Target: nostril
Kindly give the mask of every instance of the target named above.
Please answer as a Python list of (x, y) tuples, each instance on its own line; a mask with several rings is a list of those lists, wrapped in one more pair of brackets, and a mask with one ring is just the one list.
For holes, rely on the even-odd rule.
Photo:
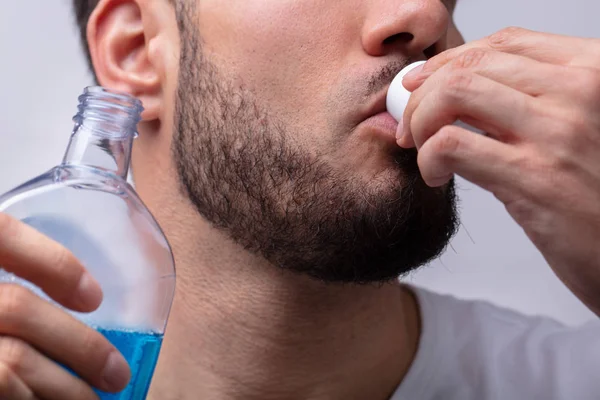
[(413, 40), (414, 39), (414, 35), (410, 33), (406, 32), (402, 32), (391, 36), (387, 38), (383, 41), (383, 45), (386, 46), (400, 42), (401, 43), (407, 43)]

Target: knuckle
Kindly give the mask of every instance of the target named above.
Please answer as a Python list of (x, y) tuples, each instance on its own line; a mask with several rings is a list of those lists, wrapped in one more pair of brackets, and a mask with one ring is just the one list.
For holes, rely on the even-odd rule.
[(64, 277), (72, 277), (75, 284), (76, 284), (83, 273), (83, 268), (76, 259), (74, 255), (67, 249), (61, 246), (59, 246), (55, 252), (51, 260), (49, 260), (52, 266), (53, 271), (59, 276)]
[(28, 304), (30, 300), (31, 294), (27, 288), (14, 284), (6, 284), (0, 286), (0, 325), (6, 329), (8, 327), (14, 327), (19, 324), (22, 316), (27, 313), (28, 308)]
[(589, 143), (587, 143), (587, 133), (589, 129), (587, 125), (587, 121), (586, 116), (578, 112), (569, 113), (554, 122), (553, 131), (553, 135), (559, 143), (556, 143), (557, 147), (565, 147), (570, 150), (584, 150)]
[(86, 333), (82, 335), (80, 346), (82, 353), (87, 356), (104, 347), (100, 341), (95, 333), (91, 329), (86, 329)]
[(24, 342), (18, 339), (9, 337), (0, 337), (0, 362), (9, 367), (10, 369), (18, 374), (24, 367), (30, 350), (29, 346)]
[(549, 139), (552, 145), (554, 160), (553, 169), (563, 171), (570, 170), (578, 164), (579, 160), (586, 157), (586, 154), (596, 150), (598, 140), (594, 140), (593, 135), (589, 134), (589, 130), (585, 123), (585, 120), (580, 117), (574, 116), (569, 119), (556, 123), (555, 130)]
[(98, 369), (104, 368), (104, 363), (106, 359), (113, 350), (113, 346), (100, 334), (96, 331), (90, 328), (86, 328), (85, 333), (81, 332), (81, 337), (79, 345), (79, 351), (82, 358), (89, 361), (88, 366), (94, 366)]
[[(561, 187), (555, 184), (556, 176), (557, 172), (553, 169), (551, 165), (541, 165), (536, 172), (535, 179), (532, 179), (530, 186), (527, 190), (527, 195), (531, 200), (533, 205), (540, 206), (545, 206), (549, 202), (556, 202), (560, 195), (561, 191)], [(537, 210), (530, 210), (529, 212), (533, 214), (537, 211), (539, 217), (539, 209)]]
[[(524, 184), (518, 187), (516, 191), (516, 195), (510, 203), (510, 211), (513, 216), (518, 216), (519, 220), (523, 221), (527, 219), (534, 210), (533, 206), (546, 198), (548, 188), (545, 184), (545, 178), (549, 170), (546, 162), (546, 158), (540, 156), (537, 151), (528, 150), (521, 153), (512, 160), (511, 164), (523, 177)], [(523, 200), (528, 198), (528, 202)]]
[(577, 93), (582, 98), (589, 101), (593, 102), (594, 108), (599, 100), (600, 102), (600, 72), (595, 70), (581, 70), (576, 74), (577, 78), (575, 78), (576, 81), (574, 86), (575, 86)]
[(477, 48), (479, 49), (471, 49), (464, 52), (459, 55), (452, 63), (452, 67), (456, 69), (469, 69), (474, 68), (480, 66), (485, 63), (486, 58), (488, 57), (489, 51), (483, 49)]
[(446, 87), (445, 94), (448, 98), (449, 101), (454, 102), (461, 101), (464, 97), (466, 93), (470, 90), (473, 80), (473, 76), (463, 71), (459, 71), (450, 74), (446, 81)]
[(462, 144), (460, 138), (456, 133), (455, 129), (451, 126), (444, 126), (435, 136), (435, 140), (433, 143), (433, 151), (440, 157), (445, 161), (450, 161), (452, 155), (456, 153), (460, 148)]
[[(564, 134), (564, 138), (569, 148), (576, 154), (584, 154), (586, 149), (589, 149), (593, 142), (589, 139), (592, 139), (592, 135), (589, 128), (587, 120), (585, 116), (575, 116), (569, 123), (569, 128), (565, 129)], [(594, 136), (596, 136), (594, 132)]]
[(488, 43), (492, 48), (496, 48), (501, 49), (509, 47), (513, 44), (515, 39), (525, 34), (526, 30), (522, 28), (516, 27), (508, 27), (494, 33), (488, 37)]
[[(532, 150), (526, 153), (520, 163), (522, 167), (520, 170), (525, 178), (525, 183), (521, 189), (522, 198), (530, 200), (522, 203), (522, 207), (527, 206), (525, 209), (529, 215), (540, 215), (541, 208), (555, 202), (559, 199), (564, 191), (565, 186), (561, 184), (557, 184), (559, 177), (564, 175), (564, 169), (569, 167), (570, 163), (568, 158), (557, 157), (556, 155), (549, 155), (547, 150)], [(526, 213), (522, 212), (520, 218), (525, 219)], [(542, 207), (536, 210), (536, 207)]]

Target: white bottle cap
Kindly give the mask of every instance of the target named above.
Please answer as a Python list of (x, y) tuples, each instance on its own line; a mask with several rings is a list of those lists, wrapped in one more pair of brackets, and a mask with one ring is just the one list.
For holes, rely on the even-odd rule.
[(387, 106), (387, 110), (398, 122), (402, 119), (404, 112), (409, 100), (411, 93), (404, 87), (402, 82), (405, 75), (417, 67), (426, 63), (426, 61), (420, 61), (409, 65), (402, 70), (394, 79), (389, 87), (386, 100)]
[[(417, 67), (426, 63), (426, 61), (420, 61), (409, 65), (402, 70), (394, 79), (389, 87), (386, 99), (386, 104), (387, 110), (398, 122), (402, 119), (411, 94), (403, 85), (403, 79), (408, 73)], [(459, 120), (454, 123), (455, 124), (455, 125), (479, 134), (486, 134), (485, 132)]]

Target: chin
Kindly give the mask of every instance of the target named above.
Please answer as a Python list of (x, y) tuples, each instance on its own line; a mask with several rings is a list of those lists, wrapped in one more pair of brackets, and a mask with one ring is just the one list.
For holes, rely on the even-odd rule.
[(338, 170), (340, 176), (348, 176), (350, 171), (354, 171), (354, 175), (349, 181), (360, 182), (360, 185), (365, 186), (377, 191), (383, 190), (392, 191), (397, 190), (403, 187), (407, 184), (419, 181), (424, 184), (415, 157), (414, 158), (403, 153), (399, 157), (397, 152), (379, 152), (360, 158), (354, 158), (343, 163)]

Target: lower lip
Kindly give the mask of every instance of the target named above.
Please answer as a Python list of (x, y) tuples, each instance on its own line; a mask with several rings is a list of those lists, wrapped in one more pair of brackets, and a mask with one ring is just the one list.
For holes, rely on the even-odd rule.
[(361, 124), (362, 125), (367, 127), (383, 139), (387, 141), (395, 143), (396, 141), (396, 131), (398, 126), (398, 122), (387, 111), (375, 115), (363, 121)]

